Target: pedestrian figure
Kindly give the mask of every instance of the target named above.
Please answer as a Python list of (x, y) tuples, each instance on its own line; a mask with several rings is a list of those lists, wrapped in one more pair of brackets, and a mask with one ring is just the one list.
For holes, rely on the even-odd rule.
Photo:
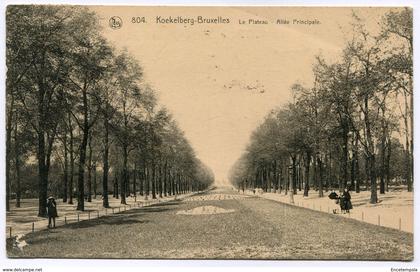
[(345, 213), (349, 213), (350, 211), (351, 208), (352, 210), (351, 196), (349, 192), (348, 188), (345, 188), (343, 193), (341, 197), (343, 200), (343, 211), (344, 209)]
[[(340, 204), (340, 197), (334, 190), (327, 196), (332, 200), (334, 200), (336, 204)], [(337, 213), (337, 209), (333, 209), (333, 213), (335, 214)]]
[[(48, 224), (48, 228), (52, 228), (51, 227), (55, 228), (55, 218), (58, 217), (57, 210), (57, 205), (54, 198), (51, 196), (50, 196), (47, 201), (47, 206)], [(53, 225), (51, 224), (52, 222), (53, 224)]]

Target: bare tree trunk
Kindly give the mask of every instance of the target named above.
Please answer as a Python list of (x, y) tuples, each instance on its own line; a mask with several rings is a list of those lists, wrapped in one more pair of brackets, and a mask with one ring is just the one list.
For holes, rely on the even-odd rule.
[(356, 136), (356, 137), (354, 149), (354, 155), (353, 153), (355, 160), (355, 187), (356, 193), (360, 193), (360, 186), (361, 180), (360, 176), (359, 157), (359, 138), (357, 133)]
[(303, 196), (308, 197), (308, 195), (310, 188), (309, 184), (310, 176), (310, 166), (311, 158), (311, 154), (308, 150), (308, 152), (306, 152), (305, 172), (305, 179), (304, 192)]
[(63, 201), (64, 203), (67, 202), (68, 190), (68, 156), (67, 137), (67, 130), (64, 134), (63, 141), (64, 157), (63, 176)]
[(145, 200), (147, 200), (149, 196), (150, 190), (150, 167), (145, 166), (146, 179), (145, 180)]
[(10, 159), (12, 144), (12, 139), (11, 141), (12, 135), (12, 122), (14, 107), (14, 98), (12, 95), (11, 100), (10, 107), (8, 107), (7, 117), (6, 136), (6, 211), (10, 211), (10, 198), (11, 182), (10, 173), (11, 157)]
[[(109, 208), (108, 190), (108, 186), (109, 164), (109, 119), (107, 113), (104, 116), (104, 121), (103, 119), (104, 125), (103, 146), (103, 167), (102, 188), (102, 198), (103, 202), (102, 204), (104, 208)], [(106, 103), (106, 107), (105, 111), (108, 112), (108, 103)]]
[(174, 169), (174, 171), (171, 179), (172, 195), (176, 195), (176, 183), (175, 185), (176, 179), (175, 181), (176, 177), (176, 173)]
[(289, 186), (288, 187), (289, 203), (292, 204), (294, 203), (294, 181), (296, 173), (295, 167), (296, 159), (294, 156), (291, 156), (291, 160), (292, 164), (290, 168), (289, 166), (288, 173), (288, 181)]
[(313, 184), (316, 189), (319, 190), (319, 181), (318, 168), (317, 164), (318, 164), (317, 154), (313, 155), (313, 179), (314, 183)]
[(322, 160), (321, 156), (318, 156), (317, 161), (318, 159), (319, 172), (319, 176), (318, 191), (318, 195), (319, 197), (323, 197), (323, 167)]
[(139, 193), (142, 197), (144, 194), (144, 184), (146, 176), (146, 170), (144, 166), (143, 168), (143, 172), (140, 173), (140, 181), (139, 188), (140, 186), (139, 191)]
[(14, 150), (15, 156), (15, 161), (16, 181), (16, 206), (18, 209), (21, 205), (21, 186), (20, 163), (20, 151), (18, 135), (17, 130), (18, 132), (18, 117), (16, 117), (14, 133), (14, 144), (15, 146)]
[(158, 177), (157, 181), (158, 181), (159, 198), (162, 198), (163, 197), (162, 192), (162, 181), (163, 183), (162, 176), (162, 167), (160, 163), (159, 162), (158, 171)]
[(137, 170), (138, 172), (137, 167), (137, 162), (134, 162), (133, 178), (133, 196), (136, 197), (137, 195), (137, 173), (138, 175)]
[(93, 185), (94, 199), (96, 199), (97, 195), (97, 171), (96, 162), (94, 162), (93, 165)]
[(154, 162), (152, 162), (152, 199), (156, 199), (156, 167)]
[(73, 128), (71, 119), (71, 115), (72, 114), (68, 113), (68, 120), (70, 139), (70, 151), (69, 149), (70, 157), (70, 171), (69, 190), (69, 204), (73, 204), (73, 193), (74, 171), (75, 160), (74, 155), (74, 143)]
[(388, 137), (387, 151), (385, 163), (385, 168), (386, 183), (385, 185), (387, 193), (389, 191), (390, 173), (390, 161), (392, 150), (392, 144), (389, 134)]
[(339, 191), (342, 193), (347, 186), (348, 176), (347, 168), (348, 164), (348, 134), (349, 130), (348, 127), (347, 120), (343, 120), (341, 125), (342, 133), (341, 137), (342, 141), (342, 152), (341, 165), (340, 186)]
[(128, 167), (127, 162), (128, 164), (128, 148), (126, 143), (124, 141), (123, 146), (123, 167), (121, 183), (121, 189), (120, 193), (121, 199), (121, 204), (127, 205), (126, 204), (126, 186), (128, 182), (127, 181)]
[(181, 177), (179, 173), (177, 173), (177, 177), (176, 188), (176, 194), (177, 196), (180, 192), (180, 191), (181, 187), (180, 189), (181, 183), (180, 185), (181, 181)]
[(84, 178), (86, 159), (86, 153), (87, 145), (89, 134), (88, 111), (88, 104), (87, 91), (84, 87), (82, 91), (83, 99), (83, 116), (82, 137), (82, 141), (80, 145), (79, 152), (78, 178), (78, 197), (77, 210), (84, 211)]
[[(412, 139), (410, 142), (409, 135), (410, 135), (409, 120), (410, 108), (409, 110), (408, 100), (407, 96), (409, 96), (405, 90), (404, 94), (405, 108), (405, 113), (403, 117), (404, 121), (405, 131), (405, 150), (406, 148), (405, 161), (406, 169), (405, 173), (405, 177), (407, 185), (407, 189), (410, 193), (413, 190), (412, 185), (412, 166), (411, 168), (412, 160), (412, 151), (413, 149), (410, 143), (411, 142), (412, 144)], [(412, 98), (410, 98), (411, 103), (412, 102)], [(412, 122), (410, 122), (411, 126)], [(411, 129), (411, 133), (412, 135), (412, 131)]]
[(302, 191), (303, 176), (302, 175), (302, 166), (301, 168), (302, 164), (301, 160), (299, 157), (299, 161), (297, 165), (297, 178), (298, 188), (299, 192)]
[[(278, 189), (277, 186), (278, 186), (277, 179), (277, 160), (274, 160), (272, 166), (272, 174), (273, 172), (272, 179), (273, 189), (273, 193), (276, 193)], [(245, 185), (243, 188), (243, 193), (245, 189)], [(244, 186), (247, 182), (247, 180), (245, 180), (245, 183)]]
[(369, 100), (367, 99), (369, 99), (368, 95), (365, 95), (364, 103), (365, 111), (364, 117), (365, 121), (366, 134), (367, 148), (367, 155), (369, 170), (370, 181), (371, 187), (371, 194), (370, 203), (372, 204), (376, 204), (378, 199), (377, 196), (376, 170), (375, 159), (374, 146), (371, 131), (371, 127), (369, 115), (369, 103), (368, 105)]
[(292, 184), (293, 185), (291, 189), (293, 190), (293, 194), (296, 195), (297, 193), (297, 177), (298, 179), (297, 172), (297, 158), (295, 155), (292, 160), (293, 161), (292, 164), (292, 181), (293, 181)]
[(88, 194), (87, 201), (90, 202), (92, 201), (92, 161), (92, 135), (89, 135), (88, 146), (88, 158), (87, 171), (88, 169), (87, 178), (87, 184)]
[(283, 173), (282, 168), (282, 163), (279, 163), (278, 175), (277, 180), (278, 178), (278, 189), (279, 187), (278, 193), (281, 194), (282, 188), (282, 180), (283, 176), (282, 178)]
[(47, 197), (48, 179), (48, 175), (47, 168), (45, 160), (46, 156), (45, 143), (45, 136), (43, 130), (42, 132), (38, 132), (38, 150), (37, 154), (38, 160), (38, 166), (39, 178), (38, 182), (39, 204), (38, 216), (42, 217), (46, 217), (46, 207)]
[(172, 191), (171, 174), (171, 166), (169, 163), (167, 171), (167, 195), (170, 196), (172, 195)]
[(165, 160), (164, 168), (164, 172), (163, 176), (164, 174), (163, 189), (164, 195), (166, 198), (167, 194), (167, 186), (168, 188), (167, 183), (167, 160)]
[(117, 199), (119, 199), (119, 185), (118, 176), (117, 178), (118, 173), (115, 173), (114, 182), (114, 197)]

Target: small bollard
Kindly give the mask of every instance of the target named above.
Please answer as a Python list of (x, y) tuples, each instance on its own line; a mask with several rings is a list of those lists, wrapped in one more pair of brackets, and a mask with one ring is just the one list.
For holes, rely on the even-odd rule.
[(401, 232), (401, 216), (399, 219), (399, 229)]
[(9, 227), (9, 238), (12, 238), (12, 227)]
[(78, 223), (80, 218), (79, 217), (79, 212), (77, 215), (77, 221)]
[(34, 231), (34, 222), (32, 222), (32, 234)]
[(88, 211), (88, 220), (90, 220), (90, 211)]
[(380, 226), (380, 215), (378, 215), (378, 226)]
[(65, 215), (64, 219), (64, 223), (67, 224), (67, 219)]

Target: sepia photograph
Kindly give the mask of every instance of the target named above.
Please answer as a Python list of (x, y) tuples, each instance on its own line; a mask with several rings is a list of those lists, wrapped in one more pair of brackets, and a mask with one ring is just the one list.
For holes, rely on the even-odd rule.
[(174, 6), (13, 4), (5, 7), (5, 90), (4, 153), (5, 243), (7, 259), (84, 259), (239, 260), (386, 261), (410, 263), (414, 260), (414, 225), (413, 64), (413, 8), (403, 6), (345, 7), (311, 6)]

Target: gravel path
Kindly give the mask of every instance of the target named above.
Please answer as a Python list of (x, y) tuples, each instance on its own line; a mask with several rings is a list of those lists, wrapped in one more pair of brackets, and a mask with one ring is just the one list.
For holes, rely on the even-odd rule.
[[(157, 204), (146, 208), (132, 210), (119, 214), (88, 221), (72, 224), (52, 230), (46, 230), (27, 235), (24, 239), (28, 244), (22, 251), (8, 246), (8, 257), (125, 258), (215, 259), (342, 259), (377, 260), (411, 260), (413, 256), (413, 235), (395, 230), (376, 226), (337, 216), (292, 206), (256, 197), (240, 197), (234, 191), (217, 189), (199, 196), (195, 196), (190, 199)], [(178, 211), (186, 211), (203, 206), (235, 211), (227, 213), (203, 214), (183, 214)]]

